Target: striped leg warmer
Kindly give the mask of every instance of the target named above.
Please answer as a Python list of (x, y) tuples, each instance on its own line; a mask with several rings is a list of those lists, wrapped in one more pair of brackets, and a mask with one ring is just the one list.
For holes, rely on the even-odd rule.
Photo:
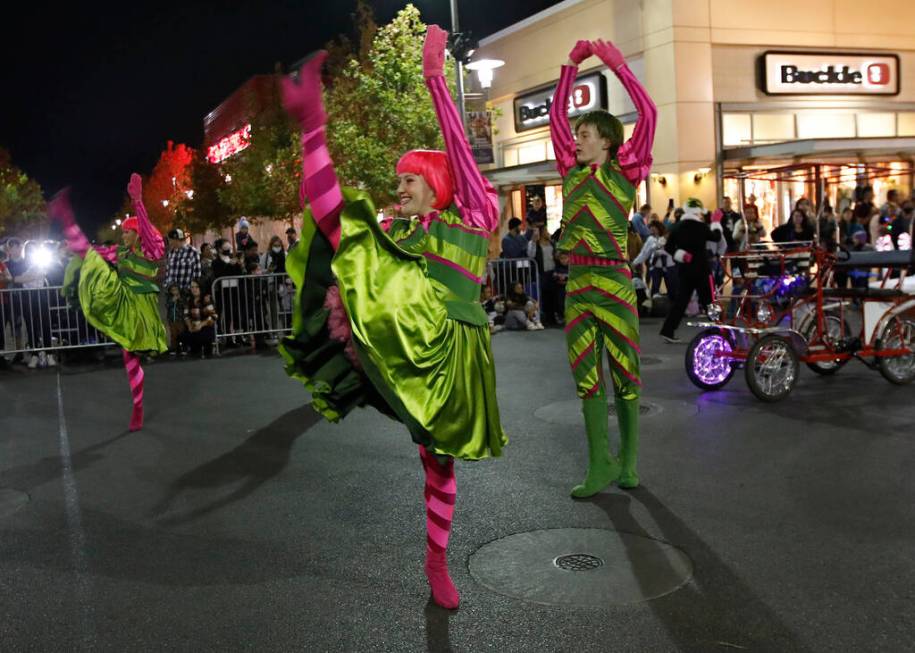
[(428, 453), (424, 447), (419, 447), (425, 474), (425, 484), (424, 493), (426, 509), (427, 542), (425, 571), (432, 593), (433, 601), (440, 606), (449, 609), (454, 609), (458, 607), (460, 597), (448, 573), (447, 560), (447, 550), (456, 496), (456, 486), (453, 458), (445, 464), (440, 463), (433, 454)]

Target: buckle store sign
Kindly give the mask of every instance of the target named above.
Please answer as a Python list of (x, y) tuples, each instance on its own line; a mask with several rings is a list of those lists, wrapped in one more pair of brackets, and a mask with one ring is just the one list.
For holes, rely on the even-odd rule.
[[(514, 101), (514, 113), (515, 131), (520, 132), (549, 124), (549, 112), (557, 86), (553, 86), (517, 97)], [(579, 77), (572, 86), (569, 108), (569, 116), (572, 117), (593, 110), (607, 108), (607, 97), (606, 80), (602, 73), (598, 72)]]
[(895, 95), (899, 93), (899, 59), (898, 55), (876, 54), (861, 54), (767, 51), (761, 56), (762, 90), (769, 95)]

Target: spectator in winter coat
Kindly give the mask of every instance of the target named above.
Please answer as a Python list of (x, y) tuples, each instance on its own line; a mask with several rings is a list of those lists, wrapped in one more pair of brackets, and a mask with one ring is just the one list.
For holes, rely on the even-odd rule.
[(282, 239), (276, 235), (271, 238), (267, 252), (261, 258), (261, 266), (265, 273), (285, 273), (285, 261), (286, 253), (283, 247)]
[(675, 300), (677, 279), (676, 274), (676, 264), (672, 257), (664, 248), (666, 241), (666, 231), (662, 222), (653, 220), (649, 225), (650, 236), (645, 242), (640, 253), (630, 264), (634, 267), (645, 264), (648, 268), (648, 275), (650, 286), (649, 298), (659, 294), (661, 280), (664, 279), (667, 287), (668, 296), (671, 301)]
[(640, 207), (638, 212), (633, 213), (630, 223), (633, 227), (635, 231), (642, 240), (647, 239), (650, 235), (649, 230), (647, 225), (651, 215), (652, 208), (649, 204), (645, 204)]
[(525, 258), (527, 255), (527, 240), (520, 232), (521, 220), (517, 218), (511, 218), (508, 224), (509, 230), (502, 240), (502, 247), (501, 258), (505, 259), (516, 258)]
[(676, 299), (661, 329), (661, 336), (668, 343), (682, 342), (676, 337), (676, 331), (694, 291), (698, 294), (699, 303), (703, 310), (709, 306), (714, 299), (714, 287), (707, 255), (706, 242), (719, 242), (722, 238), (722, 229), (718, 215), (713, 216), (710, 226), (705, 223), (702, 216), (703, 205), (697, 198), (690, 198), (687, 202), (683, 218), (670, 232), (665, 245), (665, 250), (672, 255), (677, 264), (679, 284)]
[(236, 247), (237, 251), (244, 251), (252, 244), (257, 245), (257, 243), (249, 233), (250, 224), (246, 218), (241, 218), (238, 227), (239, 231), (235, 235)]
[(759, 219), (758, 213), (753, 205), (753, 210), (746, 211), (745, 218), (737, 222), (732, 235), (738, 251), (743, 251), (749, 249), (749, 247), (762, 241), (767, 235), (766, 229)]
[(771, 235), (773, 242), (779, 243), (783, 243), (799, 241), (813, 241), (815, 238), (815, 228), (808, 219), (806, 214), (803, 209), (795, 208), (792, 212), (789, 221), (775, 228)]

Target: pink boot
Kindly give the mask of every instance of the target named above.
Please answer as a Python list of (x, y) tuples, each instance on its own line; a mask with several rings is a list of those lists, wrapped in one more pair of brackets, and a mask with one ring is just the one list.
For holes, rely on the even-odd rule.
[(123, 349), (123, 357), (130, 385), (133, 403), (133, 409), (129, 427), (130, 432), (142, 430), (143, 422), (143, 392), (144, 372), (140, 364), (140, 357)]
[(455, 609), (459, 606), (460, 596), (449, 575), (447, 563), (447, 548), (453, 516), (456, 493), (456, 484), (452, 458), (445, 464), (439, 463), (435, 456), (427, 452), (424, 447), (420, 446), (420, 453), (425, 473), (425, 487), (424, 492), (427, 520), (427, 541), (426, 560), (424, 568), (431, 589), (433, 602), (446, 609)]

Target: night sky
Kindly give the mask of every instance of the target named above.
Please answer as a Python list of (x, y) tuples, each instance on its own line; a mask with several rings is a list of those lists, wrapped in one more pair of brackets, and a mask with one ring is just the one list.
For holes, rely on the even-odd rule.
[[(41, 184), (47, 197), (66, 185), (72, 185), (77, 211), (85, 222), (106, 221), (119, 208), (130, 172), (150, 173), (168, 139), (199, 147), (203, 139), (202, 118), (251, 75), (272, 72), (277, 61), (286, 67), (339, 34), (351, 33), (355, 0), (303, 1), (293, 2), (151, 2), (48, 4), (41, 2), (17, 3), (17, 21), (7, 21), (0, 44), (3, 55), (0, 112), (0, 145), (12, 152), (13, 162)], [(479, 39), (554, 4), (558, 0), (459, 0), (461, 27)], [(435, 22), (450, 31), (449, 0), (420, 0), (415, 3), (427, 23)], [(371, 1), (379, 25), (389, 21), (406, 2), (391, 0)]]

